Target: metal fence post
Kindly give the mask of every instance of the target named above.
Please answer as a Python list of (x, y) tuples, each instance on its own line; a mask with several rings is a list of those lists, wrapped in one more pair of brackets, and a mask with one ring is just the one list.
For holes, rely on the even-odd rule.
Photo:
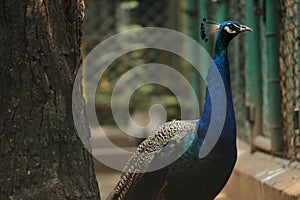
[[(202, 18), (206, 18), (209, 20), (211, 16), (209, 15), (208, 8), (208, 0), (198, 0), (198, 18), (200, 22), (204, 19)], [(204, 80), (200, 80), (200, 103), (203, 107), (205, 99), (206, 85), (205, 81), (204, 81), (206, 77), (202, 77), (203, 79)], [(201, 55), (200, 53), (199, 58), (199, 59), (201, 63), (200, 68), (201, 66), (200, 70), (202, 73), (202, 70), (207, 68), (210, 64), (210, 59), (205, 55)], [(213, 41), (210, 37), (206, 43), (200, 40), (199, 38), (199, 43), (203, 46), (210, 55), (212, 55), (213, 43)], [(199, 26), (198, 33), (200, 32), (200, 28)], [(205, 72), (204, 72), (201, 74), (205, 74)], [(206, 67), (202, 67), (203, 66), (204, 66)]]
[(229, 12), (227, 8), (228, 8), (227, 5), (227, 0), (217, 0), (216, 3), (216, 20), (220, 22), (226, 20), (228, 13)]
[[(188, 35), (194, 39), (194, 40), (198, 41), (198, 31), (199, 33), (198, 26), (198, 15), (197, 4), (197, 0), (188, 0), (187, 3), (188, 24)], [(192, 66), (191, 70), (190, 71), (190, 79), (193, 90), (194, 88), (195, 93), (199, 100), (200, 94), (200, 84), (198, 71)], [(189, 51), (192, 56), (192, 60), (193, 59), (198, 62), (198, 53), (195, 49), (191, 49), (191, 47), (189, 47)], [(199, 106), (198, 102), (193, 102), (193, 107), (198, 106)]]
[(282, 102), (280, 80), (279, 50), (279, 17), (280, 13), (279, 10), (280, 0), (266, 0), (266, 32), (267, 54), (268, 87), (269, 117), (269, 127), (272, 151), (275, 153), (281, 153), (283, 148), (283, 129), (282, 108), (281, 110)]
[(255, 137), (262, 134), (262, 82), (261, 59), (260, 34), (259, 15), (258, 17), (257, 11), (259, 6), (257, 1), (253, 0), (245, 1), (246, 5), (246, 24), (255, 30), (251, 33), (246, 35), (247, 52), (246, 61), (246, 68), (247, 90), (247, 99), (250, 110), (249, 109), (248, 119), (251, 125), (251, 134), (250, 139), (252, 147), (254, 146), (254, 141)]

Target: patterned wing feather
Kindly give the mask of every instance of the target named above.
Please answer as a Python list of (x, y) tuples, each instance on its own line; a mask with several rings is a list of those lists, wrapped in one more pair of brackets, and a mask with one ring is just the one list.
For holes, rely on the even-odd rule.
[(178, 142), (189, 132), (197, 129), (198, 120), (188, 121), (184, 121), (172, 120), (174, 121), (167, 122), (161, 125), (157, 130), (150, 134), (148, 138), (143, 141), (138, 147), (136, 151), (127, 162), (119, 181), (107, 200), (121, 200), (126, 199), (127, 194), (131, 191), (143, 176), (143, 172), (146, 172), (149, 168), (154, 158), (162, 149), (166, 145), (171, 142)]

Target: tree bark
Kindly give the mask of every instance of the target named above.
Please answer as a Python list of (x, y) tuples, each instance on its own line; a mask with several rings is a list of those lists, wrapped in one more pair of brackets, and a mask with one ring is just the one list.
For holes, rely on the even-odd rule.
[[(0, 132), (0, 199), (53, 199), (57, 200), (64, 199), (100, 199), (96, 178), (94, 173), (92, 157), (84, 147), (77, 134), (72, 117), (72, 89), (75, 76), (81, 64), (80, 43), (84, 4), (83, 0), (23, 0), (0, 0)], [(82, 104), (77, 106), (83, 110), (83, 99)]]

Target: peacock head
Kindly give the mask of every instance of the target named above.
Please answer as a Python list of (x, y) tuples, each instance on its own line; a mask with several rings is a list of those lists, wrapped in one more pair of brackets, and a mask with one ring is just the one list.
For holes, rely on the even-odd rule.
[(215, 33), (217, 33), (217, 41), (218, 39), (228, 43), (235, 37), (241, 33), (247, 31), (252, 31), (252, 29), (235, 21), (225, 21), (220, 24), (218, 23), (207, 20), (204, 18), (202, 24), (201, 22), (200, 32), (202, 40), (206, 42), (209, 40), (206, 38)]

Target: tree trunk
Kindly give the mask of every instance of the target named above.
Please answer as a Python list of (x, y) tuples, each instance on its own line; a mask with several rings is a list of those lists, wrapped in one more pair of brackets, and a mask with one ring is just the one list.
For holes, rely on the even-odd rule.
[[(77, 134), (72, 117), (72, 90), (74, 78), (81, 63), (80, 46), (81, 28), (83, 17), (84, 1), (80, 0), (73, 1), (49, 0), (0, 0), (0, 116), (0, 199), (49, 199), (53, 200), (68, 199), (100, 199), (97, 182), (94, 173), (92, 157), (84, 147)], [(83, 110), (83, 100), (81, 105), (77, 105)]]

